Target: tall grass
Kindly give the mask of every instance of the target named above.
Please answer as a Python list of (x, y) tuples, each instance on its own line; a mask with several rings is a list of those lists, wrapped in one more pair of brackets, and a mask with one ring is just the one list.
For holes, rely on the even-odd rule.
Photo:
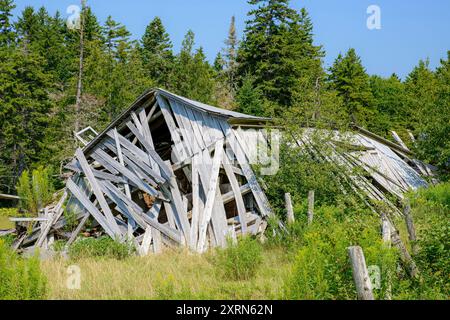
[[(183, 250), (166, 250), (163, 254), (144, 257), (132, 256), (122, 260), (106, 258), (102, 259), (94, 258), (82, 258), (76, 261), (59, 259), (43, 261), (43, 268), (49, 279), (49, 299), (56, 299), (190, 299), (257, 299), (279, 299), (284, 277), (288, 271), (288, 262), (284, 258), (284, 253), (277, 249), (271, 249), (262, 256), (262, 261), (256, 273), (250, 279), (244, 280), (229, 279), (219, 276), (221, 266), (216, 264), (216, 254), (212, 252), (203, 255), (193, 254)], [(80, 267), (81, 273), (81, 290), (69, 290), (66, 286), (68, 267), (74, 264)]]
[(42, 273), (40, 267), (40, 261), (36, 258), (24, 259), (20, 257), (15, 253), (0, 239), (0, 300), (36, 300), (46, 298), (46, 278)]
[(235, 243), (229, 238), (227, 248), (223, 249), (218, 249), (216, 261), (216, 264), (221, 275), (226, 278), (237, 280), (244, 280), (249, 279), (255, 275), (262, 261), (262, 248), (258, 241), (250, 237), (242, 237)]

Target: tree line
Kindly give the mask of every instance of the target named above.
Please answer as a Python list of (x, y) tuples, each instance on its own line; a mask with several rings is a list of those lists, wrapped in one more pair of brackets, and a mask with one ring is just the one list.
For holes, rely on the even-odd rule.
[[(209, 104), (250, 114), (274, 117), (282, 125), (289, 127), (320, 125), (344, 128), (357, 124), (389, 139), (391, 130), (396, 130), (417, 153), (418, 157), (439, 167), (443, 173), (448, 175), (450, 167), (450, 102), (449, 52), (435, 71), (430, 69), (428, 61), (420, 61), (403, 82), (396, 74), (386, 78), (368, 74), (357, 52), (352, 48), (337, 57), (329, 69), (324, 68), (325, 50), (314, 42), (313, 23), (306, 9), (294, 10), (288, 0), (247, 0), (252, 5), (242, 39), (238, 38), (233, 16), (221, 51), (217, 55), (213, 63), (207, 61), (203, 48), (196, 44), (194, 31), (188, 29), (178, 53), (174, 51), (171, 39), (159, 16), (150, 21), (141, 40), (132, 40), (127, 28), (110, 17), (102, 24), (88, 5), (83, 2), (79, 28), (71, 29), (58, 11), (53, 16), (44, 8), (27, 7), (15, 18), (12, 13), (15, 7), (14, 0), (0, 0), (0, 190), (13, 193), (19, 177), (24, 170), (50, 164), (56, 171), (72, 154), (77, 143), (73, 133), (88, 126), (101, 130), (147, 88), (161, 87), (183, 96)], [(416, 137), (415, 143), (410, 142), (408, 131)]]

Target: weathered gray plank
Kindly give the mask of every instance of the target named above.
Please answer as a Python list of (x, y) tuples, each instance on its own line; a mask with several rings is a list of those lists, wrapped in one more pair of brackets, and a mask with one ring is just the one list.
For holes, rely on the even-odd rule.
[(171, 178), (170, 174), (169, 169), (167, 166), (157, 153), (145, 138), (131, 122), (127, 122), (127, 126), (133, 133), (138, 139), (140, 143), (144, 146), (149, 157), (155, 161), (158, 165), (160, 168), (161, 174), (167, 179)]
[(106, 161), (112, 166), (116, 169), (124, 176), (135, 184), (140, 189), (143, 191), (148, 193), (154, 196), (158, 196), (158, 192), (152, 187), (148, 184), (144, 182), (132, 172), (128, 169), (126, 167), (122, 166), (107, 154), (107, 153), (100, 149), (99, 149), (94, 152), (93, 157), (94, 155), (101, 158)]
[(98, 182), (92, 172), (92, 170), (87, 161), (82, 150), (79, 147), (76, 151), (76, 156), (86, 177), (90, 184), (93, 192), (107, 220), (115, 234), (120, 235), (121, 233), (113, 216), (111, 211), (101, 190)]
[(372, 285), (370, 279), (362, 249), (358, 246), (353, 246), (348, 248), (348, 252), (353, 272), (353, 277), (357, 292), (358, 300), (374, 300), (372, 289)]
[(251, 189), (260, 211), (263, 216), (273, 216), (273, 213), (268, 201), (258, 182), (256, 177), (247, 161), (245, 154), (241, 146), (237, 140), (232, 129), (228, 137), (230, 145), (243, 172)]
[(182, 141), (177, 127), (173, 118), (169, 107), (167, 103), (161, 95), (157, 95), (157, 100), (163, 114), (163, 116), (169, 129), (174, 145), (175, 150), (177, 158), (177, 161), (182, 161), (188, 158), (188, 154)]
[(105, 231), (111, 238), (115, 239), (121, 235), (116, 233), (110, 226), (106, 219), (101, 213), (84, 194), (72, 180), (73, 179), (68, 179), (66, 186), (72, 194), (86, 209), (95, 219), (102, 227)]
[(292, 204), (291, 195), (290, 193), (285, 193), (285, 204), (287, 215), (287, 222), (290, 223), (294, 223), (295, 221), (294, 213)]
[[(179, 190), (177, 182), (173, 172), (169, 172), (172, 176), (170, 181), (171, 199), (173, 201), (175, 209), (174, 213), (175, 217), (178, 221), (187, 243), (188, 245), (190, 242), (190, 227), (189, 222), (187, 217), (187, 213), (184, 207), (182, 198), (180, 190)], [(167, 161), (167, 167), (171, 169), (170, 165), (170, 161)]]
[(225, 153), (222, 153), (222, 164), (225, 170), (225, 172), (230, 182), (235, 199), (240, 221), (241, 222), (242, 234), (246, 234), (247, 230), (246, 211), (244, 203), (238, 182), (234, 174), (233, 170)]
[(216, 141), (215, 152), (211, 172), (209, 185), (207, 194), (207, 198), (203, 215), (203, 219), (200, 226), (199, 233), (199, 239), (198, 248), (199, 252), (203, 252), (205, 248), (206, 234), (206, 229), (208, 224), (211, 219), (212, 210), (215, 202), (219, 174), (219, 170), (222, 157), (223, 149), (223, 141)]

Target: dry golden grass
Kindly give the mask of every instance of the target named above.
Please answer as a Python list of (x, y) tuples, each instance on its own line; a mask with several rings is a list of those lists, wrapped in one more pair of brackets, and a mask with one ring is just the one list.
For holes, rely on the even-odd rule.
[(9, 219), (9, 217), (4, 216), (0, 216), (0, 229), (9, 229), (14, 228), (14, 223), (12, 223)]
[[(246, 281), (232, 281), (224, 279), (215, 263), (213, 254), (203, 255), (192, 254), (185, 251), (169, 251), (159, 255), (152, 255), (144, 258), (138, 257), (132, 257), (121, 261), (108, 259), (83, 259), (76, 261), (58, 259), (42, 262), (42, 268), (48, 279), (49, 292), (48, 299), (274, 299), (279, 298), (282, 291), (283, 281), (289, 270), (289, 264), (283, 252), (279, 250), (265, 250), (264, 259), (262, 264), (254, 278)], [(65, 286), (68, 277), (67, 268), (71, 265), (78, 265), (81, 270), (81, 290), (70, 290)]]

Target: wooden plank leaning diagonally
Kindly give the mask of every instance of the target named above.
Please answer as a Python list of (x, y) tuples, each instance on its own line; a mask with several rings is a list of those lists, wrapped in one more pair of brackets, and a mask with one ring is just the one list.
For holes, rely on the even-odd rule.
[(100, 206), (106, 219), (110, 225), (114, 233), (121, 236), (121, 232), (117, 224), (105, 198), (100, 188), (99, 183), (93, 174), (91, 168), (86, 159), (82, 150), (78, 148), (75, 153), (78, 160), (85, 175)]
[(159, 105), (166, 123), (168, 127), (174, 144), (175, 152), (177, 157), (177, 161), (182, 161), (188, 158), (189, 154), (180, 136), (178, 127), (177, 127), (173, 118), (171, 112), (170, 108), (164, 98), (158, 94), (157, 97), (158, 105)]
[[(149, 144), (152, 149), (155, 150), (154, 144), (150, 128), (145, 110), (146, 109), (142, 109), (139, 114), (139, 118), (141, 125), (142, 129), (142, 133), (144, 137)], [(159, 166), (156, 161), (152, 158), (151, 161), (151, 165), (152, 169), (156, 171), (156, 173), (161, 174), (161, 172)]]
[[(132, 152), (125, 148), (123, 148), (122, 151), (124, 159), (126, 165), (134, 167), (134, 165), (138, 166), (145, 174), (149, 179), (149, 183), (156, 188), (158, 183), (160, 185), (166, 182), (164, 178), (148, 164), (141, 160), (141, 158), (137, 156)], [(116, 146), (109, 139), (104, 142), (105, 147), (106, 147), (113, 152), (117, 152)], [(132, 162), (132, 164), (129, 163)]]
[(134, 183), (141, 190), (150, 194), (154, 196), (158, 196), (158, 192), (152, 187), (148, 184), (144, 182), (130, 170), (124, 166), (122, 166), (111, 157), (107, 153), (100, 149), (97, 149), (92, 155), (92, 157), (101, 158), (106, 161), (112, 166), (116, 168), (122, 175)]
[(196, 250), (196, 246), (198, 241), (198, 233), (199, 229), (200, 213), (204, 208), (203, 203), (201, 200), (200, 194), (199, 173), (198, 166), (200, 165), (199, 161), (200, 157), (197, 153), (192, 160), (192, 168), (191, 172), (192, 176), (192, 208), (191, 231), (191, 236), (190, 234), (191, 242), (191, 249)]
[(182, 234), (177, 230), (171, 228), (158, 222), (157, 218), (152, 218), (145, 213), (142, 208), (133, 201), (129, 199), (116, 187), (107, 181), (102, 181), (103, 185), (107, 188), (115, 195), (115, 199), (111, 199), (116, 202), (115, 203), (119, 205), (121, 201), (125, 205), (127, 209), (137, 223), (145, 230), (148, 224), (149, 225), (160, 231), (168, 237), (178, 243), (182, 243)]
[[(157, 153), (135, 126), (131, 122), (127, 122), (127, 126), (138, 139), (141, 144), (143, 145), (146, 150), (148, 157), (156, 162), (160, 168), (161, 173), (166, 179), (170, 179), (170, 173), (167, 167), (167, 166)], [(123, 137), (122, 136), (121, 142), (125, 140), (127, 140)]]
[[(121, 147), (118, 136), (118, 133), (116, 128), (114, 128), (113, 131), (113, 133), (116, 145), (116, 152), (119, 162), (122, 166), (125, 166), (122, 152)], [(131, 199), (131, 192), (128, 183), (124, 183), (124, 187), (126, 192), (127, 197)]]
[(94, 218), (111, 238), (116, 239), (119, 235), (115, 232), (106, 219), (102, 214), (95, 206), (86, 196), (73, 181), (71, 178), (69, 178), (66, 185), (68, 189), (71, 193), (85, 208)]
[(225, 172), (231, 185), (234, 194), (236, 205), (238, 212), (239, 218), (241, 225), (242, 234), (246, 234), (247, 230), (246, 211), (243, 199), (237, 179), (231, 166), (228, 159), (227, 155), (223, 152), (222, 159), (222, 164), (225, 170)]
[[(173, 172), (170, 172), (172, 176), (170, 183), (171, 198), (170, 199), (173, 204), (173, 212), (175, 215), (175, 217), (178, 222), (185, 237), (186, 243), (189, 244), (190, 242), (190, 225), (187, 217), (187, 213), (183, 204), (181, 193), (178, 186), (177, 181)], [(167, 161), (167, 166), (171, 171), (170, 161)]]
[(54, 210), (53, 216), (52, 216), (50, 221), (47, 222), (41, 233), (38, 238), (36, 243), (36, 247), (41, 247), (41, 246), (46, 238), (51, 229), (51, 228), (56, 221), (60, 218), (64, 210), (63, 205), (68, 196), (68, 194), (66, 190), (63, 194), (63, 195), (55, 207)]
[(218, 183), (220, 165), (222, 157), (223, 149), (223, 141), (220, 140), (216, 142), (212, 168), (211, 170), (209, 186), (208, 188), (205, 207), (200, 226), (199, 233), (198, 252), (204, 252), (205, 247), (207, 226), (211, 218), (213, 208), (215, 200)]
[(229, 143), (243, 172), (244, 176), (245, 176), (260, 210), (263, 216), (272, 216), (274, 215), (267, 198), (265, 194), (261, 188), (255, 175), (248, 162), (243, 149), (237, 139), (232, 129), (230, 133), (227, 137)]

